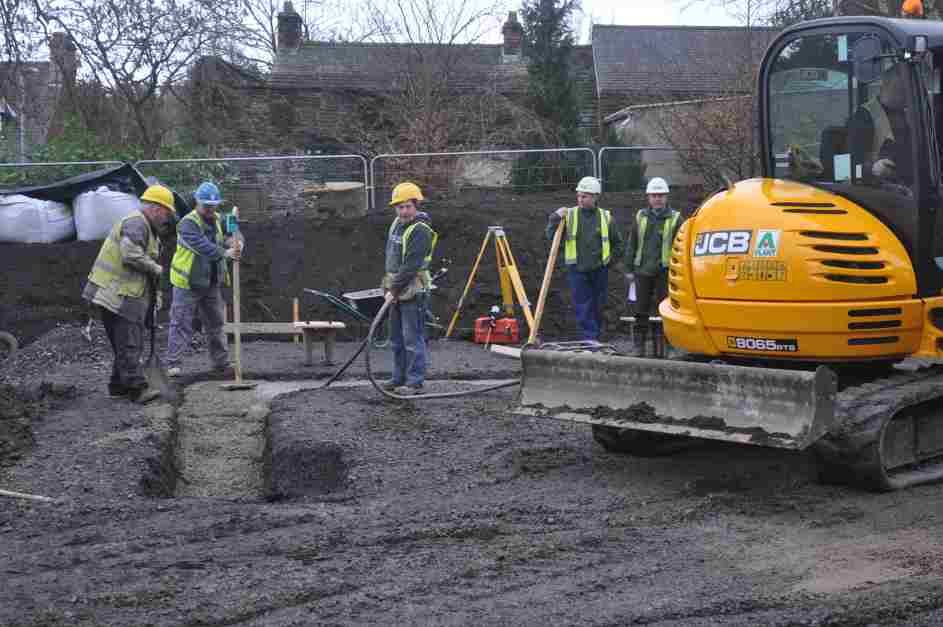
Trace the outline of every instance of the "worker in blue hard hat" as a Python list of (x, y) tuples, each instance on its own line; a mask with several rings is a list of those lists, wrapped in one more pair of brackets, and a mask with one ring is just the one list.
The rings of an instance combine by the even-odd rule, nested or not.
[(213, 371), (226, 376), (230, 369), (226, 339), (223, 327), (225, 320), (222, 286), (231, 286), (227, 263), (227, 259), (240, 259), (244, 243), (241, 232), (235, 238), (224, 234), (222, 220), (217, 210), (223, 201), (218, 186), (211, 182), (202, 182), (194, 193), (195, 208), (180, 220), (177, 227), (177, 248), (171, 263), (170, 280), (173, 288), (168, 345), (165, 360), (169, 375), (174, 377), (182, 375), (181, 362), (183, 354), (190, 344), (193, 333), (193, 319), (198, 313), (209, 349)]

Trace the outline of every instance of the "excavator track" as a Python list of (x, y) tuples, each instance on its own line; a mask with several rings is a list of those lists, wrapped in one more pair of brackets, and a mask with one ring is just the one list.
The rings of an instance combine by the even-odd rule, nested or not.
[(821, 463), (820, 479), (824, 482), (844, 484), (875, 491), (892, 491), (943, 479), (943, 367), (934, 367), (914, 372), (895, 371), (890, 376), (848, 386), (840, 390), (836, 404), (836, 424), (827, 435), (813, 445)]

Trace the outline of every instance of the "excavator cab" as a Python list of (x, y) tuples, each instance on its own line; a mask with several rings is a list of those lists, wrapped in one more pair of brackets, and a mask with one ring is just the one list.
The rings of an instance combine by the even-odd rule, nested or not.
[(799, 450), (814, 447), (827, 470), (825, 477), (874, 489), (892, 489), (943, 478), (943, 374), (932, 367), (907, 374), (889, 365), (915, 356), (932, 365), (943, 358), (943, 224), (938, 129), (943, 127), (940, 69), (943, 65), (943, 22), (844, 16), (808, 22), (785, 29), (768, 48), (759, 73), (758, 97), (763, 177), (731, 184), (711, 197), (681, 227), (672, 246), (668, 295), (659, 307), (667, 339), (686, 356), (681, 359), (644, 359), (605, 352), (557, 351), (531, 346), (522, 351), (523, 377), (519, 412), (591, 424), (595, 439), (609, 450), (648, 455), (673, 451), (686, 439), (701, 438)]

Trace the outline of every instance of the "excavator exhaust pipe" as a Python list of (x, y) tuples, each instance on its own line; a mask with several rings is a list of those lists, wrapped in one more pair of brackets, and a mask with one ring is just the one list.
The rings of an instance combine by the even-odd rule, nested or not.
[(830, 369), (821, 366), (815, 372), (638, 358), (590, 352), (570, 352), (526, 347), (521, 355), (523, 372), (520, 406), (515, 413), (621, 428), (797, 450), (804, 449), (824, 435), (834, 423), (837, 377)]

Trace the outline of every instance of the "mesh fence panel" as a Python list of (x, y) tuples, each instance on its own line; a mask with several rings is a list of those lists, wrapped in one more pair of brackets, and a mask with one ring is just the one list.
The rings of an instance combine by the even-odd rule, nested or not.
[(396, 183), (408, 180), (420, 184), (426, 197), (444, 199), (476, 192), (485, 199), (498, 192), (522, 194), (574, 189), (580, 177), (596, 175), (595, 155), (590, 148), (571, 148), (443, 153), (395, 154), (381, 155), (373, 159), (371, 166), (375, 210), (384, 208)]
[(211, 159), (139, 161), (136, 166), (142, 174), (176, 190), (188, 200), (192, 202), (192, 194), (202, 181), (211, 181), (219, 185), (224, 199), (240, 207), (240, 214), (247, 219), (262, 219), (274, 216), (296, 214), (314, 217), (324, 217), (341, 214), (349, 216), (364, 215), (369, 208), (367, 168), (367, 161), (359, 155), (333, 155), (329, 156), (285, 157), (250, 157)]

